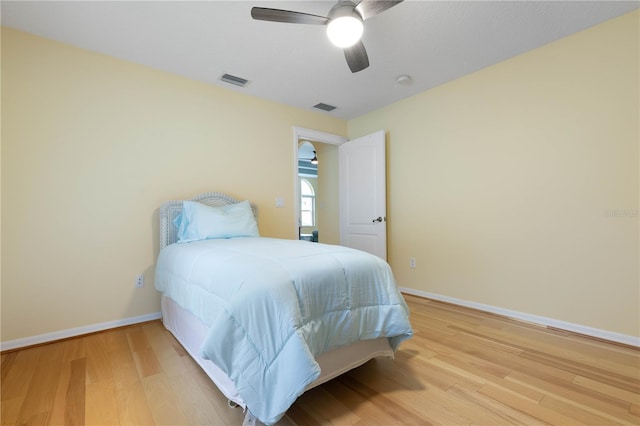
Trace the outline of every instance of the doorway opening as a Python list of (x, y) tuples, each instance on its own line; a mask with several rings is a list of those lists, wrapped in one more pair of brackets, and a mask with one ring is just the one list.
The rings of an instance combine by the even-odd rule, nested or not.
[[(340, 217), (339, 212), (340, 206), (339, 191), (338, 146), (346, 142), (348, 138), (309, 129), (294, 127), (294, 200), (296, 200), (295, 231), (299, 238), (313, 240), (315, 234), (319, 242), (331, 244), (340, 244)], [(314, 227), (302, 226), (304, 214), (305, 224), (308, 223), (309, 209), (303, 207), (302, 192), (304, 184), (301, 179), (305, 179), (310, 183), (313, 190), (313, 211)], [(314, 157), (318, 160), (313, 173), (310, 169), (311, 161)], [(307, 198), (306, 204), (308, 208), (309, 200)], [(307, 187), (306, 192), (310, 192)]]
[(298, 239), (317, 242), (319, 233), (317, 225), (317, 217), (316, 194), (318, 191), (318, 164), (319, 162), (315, 146), (310, 141), (304, 141), (299, 144), (298, 153), (298, 175), (300, 192), (298, 201), (300, 212), (300, 219), (298, 231)]

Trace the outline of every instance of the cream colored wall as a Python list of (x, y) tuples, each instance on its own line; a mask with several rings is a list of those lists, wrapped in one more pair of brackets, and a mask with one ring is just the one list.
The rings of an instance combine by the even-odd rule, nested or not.
[[(153, 267), (158, 248), (157, 207), (163, 200), (190, 197), (204, 191), (223, 191), (258, 204), (260, 211), (259, 229), (262, 235), (297, 239), (291, 225), (294, 221), (294, 184), (292, 180), (292, 126), (345, 135), (348, 123), (323, 114), (291, 108), (51, 41), (5, 28), (2, 32), (2, 112), (1, 199), (2, 214), (2, 342), (16, 339), (136, 316), (159, 311), (158, 295), (153, 287)], [(134, 290), (134, 275), (145, 272), (146, 288)], [(285, 198), (285, 209), (275, 208), (275, 197)]]
[(324, 143), (313, 143), (317, 151), (319, 160), (318, 169), (318, 184), (317, 215), (319, 231), (319, 242), (329, 244), (340, 244), (340, 238), (339, 213), (338, 150), (338, 146)]
[[(389, 259), (401, 286), (638, 336), (639, 289), (638, 240), (638, 114), (638, 16), (635, 12), (349, 122), (350, 138), (384, 128), (388, 131)], [(323, 115), (287, 107), (3, 28), (2, 33), (1, 187), (2, 249), (2, 341), (156, 312), (159, 304), (153, 285), (153, 264), (157, 250), (157, 204), (167, 199), (188, 197), (205, 190), (221, 190), (259, 203), (260, 230), (263, 235), (293, 238), (292, 125), (346, 135), (346, 122)], [(148, 286), (140, 291), (133, 288), (133, 276), (145, 271)], [(286, 209), (275, 209), (274, 197), (284, 197)], [(408, 257), (417, 257), (417, 269), (408, 269)]]
[[(389, 259), (400, 286), (634, 336), (640, 336), (640, 304), (638, 227), (639, 173), (639, 16), (638, 11), (608, 22), (348, 122), (351, 139), (384, 128), (388, 133), (388, 177)], [(417, 269), (409, 269), (409, 257), (416, 257)]]
[[(2, 102), (0, 101), (0, 341), (2, 340), (1, 336), (2, 310), (2, 259), (2, 243), (1, 245), (2, 237), (2, 184), (1, 186), (2, 178), (2, 135)], [(2, 33), (0, 30), (0, 83), (2, 78), (2, 69), (1, 65), (2, 61)], [(0, 100), (2, 99), (2, 84), (0, 84)]]

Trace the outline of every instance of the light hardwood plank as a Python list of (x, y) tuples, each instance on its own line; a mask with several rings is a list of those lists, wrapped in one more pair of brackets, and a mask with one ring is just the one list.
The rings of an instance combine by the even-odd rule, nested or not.
[(87, 384), (86, 391), (85, 425), (116, 425), (120, 424), (118, 414), (118, 410), (116, 398), (116, 390), (112, 380), (106, 380)]
[(377, 392), (366, 385), (354, 380), (348, 375), (344, 375), (336, 380), (330, 382), (325, 385), (329, 394), (333, 395), (344, 404), (349, 407), (362, 419), (360, 423), (364, 424), (379, 425), (387, 425), (396, 423), (401, 418), (404, 425), (425, 425), (425, 420), (405, 409), (402, 405), (391, 400), (382, 393)]
[(19, 352), (15, 352), (5, 353), (1, 355), (0, 360), (1, 364), (0, 373), (0, 383), (3, 382), (14, 364)]
[(543, 406), (528, 399), (522, 398), (501, 388), (489, 384), (480, 388), (479, 392), (495, 401), (513, 409), (517, 410), (542, 422), (553, 425), (570, 425), (579, 424), (575, 420), (561, 413)]
[(133, 358), (139, 375), (141, 379), (144, 379), (161, 373), (162, 369), (159, 361), (156, 355), (152, 349), (144, 349), (133, 353)]
[(18, 419), (18, 423), (49, 423), (55, 399), (56, 390), (59, 382), (62, 360), (64, 353), (64, 342), (57, 342), (40, 348), (40, 357), (35, 367)]
[(86, 345), (87, 339), (81, 337), (79, 338), (75, 338), (69, 339), (64, 341), (65, 346), (65, 350), (63, 358), (63, 363), (70, 362), (77, 359), (86, 359)]
[(156, 425), (179, 425), (188, 424), (188, 422), (181, 405), (177, 405), (178, 397), (165, 374), (162, 373), (143, 379), (143, 388)]
[(154, 419), (148, 404), (147, 399), (140, 381), (137, 381), (116, 389), (116, 398), (118, 419), (121, 425), (155, 425)]
[(303, 395), (297, 402), (309, 415), (312, 418), (320, 424), (329, 424), (339, 426), (350, 426), (356, 424), (361, 421), (360, 417), (349, 409), (344, 405), (323, 387), (309, 390), (309, 395)]
[(556, 412), (561, 413), (572, 419), (574, 423), (578, 423), (590, 425), (612, 425), (627, 424), (605, 413), (601, 415), (595, 412), (596, 411), (587, 410), (580, 406), (577, 406), (566, 401), (562, 401), (550, 396), (544, 396), (540, 403), (540, 406), (551, 409)]
[(105, 380), (110, 380), (113, 376), (109, 355), (108, 345), (106, 341), (105, 334), (101, 333), (98, 333), (87, 336), (86, 341), (86, 365), (87, 383), (96, 383)]
[[(446, 392), (451, 396), (463, 400), (467, 400), (471, 403), (466, 408), (472, 413), (469, 415), (471, 423), (488, 424), (511, 424), (536, 425), (545, 423), (534, 417), (522, 412), (514, 407), (506, 406), (497, 401), (490, 398), (475, 389), (468, 389), (463, 385), (456, 385)], [(477, 413), (480, 406), (486, 412), (484, 422)]]
[(65, 424), (83, 424), (82, 419), (85, 418), (86, 410), (86, 396), (87, 386), (86, 363), (86, 358), (79, 358), (71, 361), (70, 365), (71, 369), (68, 388), (67, 389), (67, 402), (65, 405)]
[(139, 325), (128, 330), (126, 334), (139, 376), (142, 379), (158, 374), (162, 372), (161, 366), (142, 325)]
[(169, 332), (157, 322), (144, 325), (144, 331), (150, 345), (160, 365), (162, 371), (169, 376), (176, 376), (187, 372), (187, 367), (183, 362), (180, 354), (171, 343), (172, 338), (168, 334)]
[(109, 331), (105, 335), (105, 342), (107, 343), (109, 359), (113, 381), (116, 391), (131, 384), (139, 383), (140, 377), (133, 357), (127, 336), (128, 331), (139, 326), (123, 328)]
[(220, 425), (224, 424), (224, 420), (218, 413), (205, 393), (199, 391), (198, 385), (192, 375), (190, 373), (169, 377), (169, 381), (177, 397), (176, 405), (181, 407), (186, 417), (188, 424), (195, 424), (202, 425), (207, 424)]
[(579, 386), (593, 390), (601, 394), (610, 395), (617, 399), (630, 402), (631, 403), (640, 404), (640, 395), (638, 392), (634, 392), (618, 387), (614, 386), (581, 376), (577, 376), (574, 380), (573, 383)]
[(213, 406), (217, 414), (223, 420), (223, 424), (228, 425), (238, 425), (242, 424), (244, 418), (244, 414), (241, 409), (233, 409), (228, 406), (227, 400), (221, 392), (216, 387), (200, 367), (188, 355), (182, 359), (186, 363), (193, 380), (198, 386), (197, 391), (202, 392)]
[(22, 405), (24, 401), (24, 396), (17, 397), (5, 399), (1, 400), (0, 411), (0, 420), (2, 425), (12, 425), (17, 424), (20, 411)]
[(515, 373), (507, 378), (523, 385), (551, 396), (561, 401), (567, 402), (591, 412), (614, 416), (624, 422), (630, 422), (633, 424), (634, 420), (628, 415), (629, 403), (617, 399), (610, 396), (596, 393), (589, 390), (579, 389), (576, 387), (567, 386), (563, 383), (559, 383), (551, 381), (543, 381), (536, 377)]
[(44, 349), (40, 347), (34, 347), (15, 352), (16, 356), (7, 359), (11, 361), (11, 366), (7, 368), (1, 383), (0, 398), (3, 400), (26, 396), (33, 375), (40, 360), (40, 355)]
[(85, 403), (86, 375), (86, 358), (80, 358), (78, 359), (73, 359), (62, 364), (51, 416), (51, 424), (78, 425), (84, 424), (85, 420)]

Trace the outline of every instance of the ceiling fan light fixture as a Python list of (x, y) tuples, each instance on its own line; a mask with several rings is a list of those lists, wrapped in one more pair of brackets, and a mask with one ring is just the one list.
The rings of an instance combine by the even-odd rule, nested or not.
[(354, 16), (342, 16), (334, 18), (330, 21), (327, 27), (327, 33), (328, 37), (333, 44), (339, 47), (344, 48), (350, 47), (359, 41), (363, 33), (363, 25), (362, 20)]
[(314, 153), (314, 157), (310, 160), (310, 163), (316, 165), (318, 164), (318, 160), (315, 149), (313, 152)]
[(365, 48), (361, 40), (364, 26), (363, 21), (381, 13), (403, 1), (404, 0), (338, 0), (331, 9), (326, 17), (296, 11), (257, 7), (252, 7), (251, 12), (252, 18), (257, 20), (299, 24), (326, 25), (328, 37), (332, 43), (342, 49), (348, 66), (352, 73), (357, 73), (369, 67), (369, 59)]

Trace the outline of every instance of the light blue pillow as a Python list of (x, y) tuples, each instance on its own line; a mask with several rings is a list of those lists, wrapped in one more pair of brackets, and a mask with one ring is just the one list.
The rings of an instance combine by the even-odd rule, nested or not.
[(181, 236), (185, 233), (185, 228), (187, 224), (187, 220), (183, 220), (183, 216), (182, 212), (177, 215), (173, 221), (173, 224), (176, 226), (177, 230), (177, 235), (179, 241)]
[(240, 237), (259, 237), (258, 227), (249, 201), (242, 202), (218, 207), (213, 207), (192, 201), (184, 201), (182, 212), (172, 221), (178, 227), (178, 242), (187, 242), (208, 239), (216, 239)]

